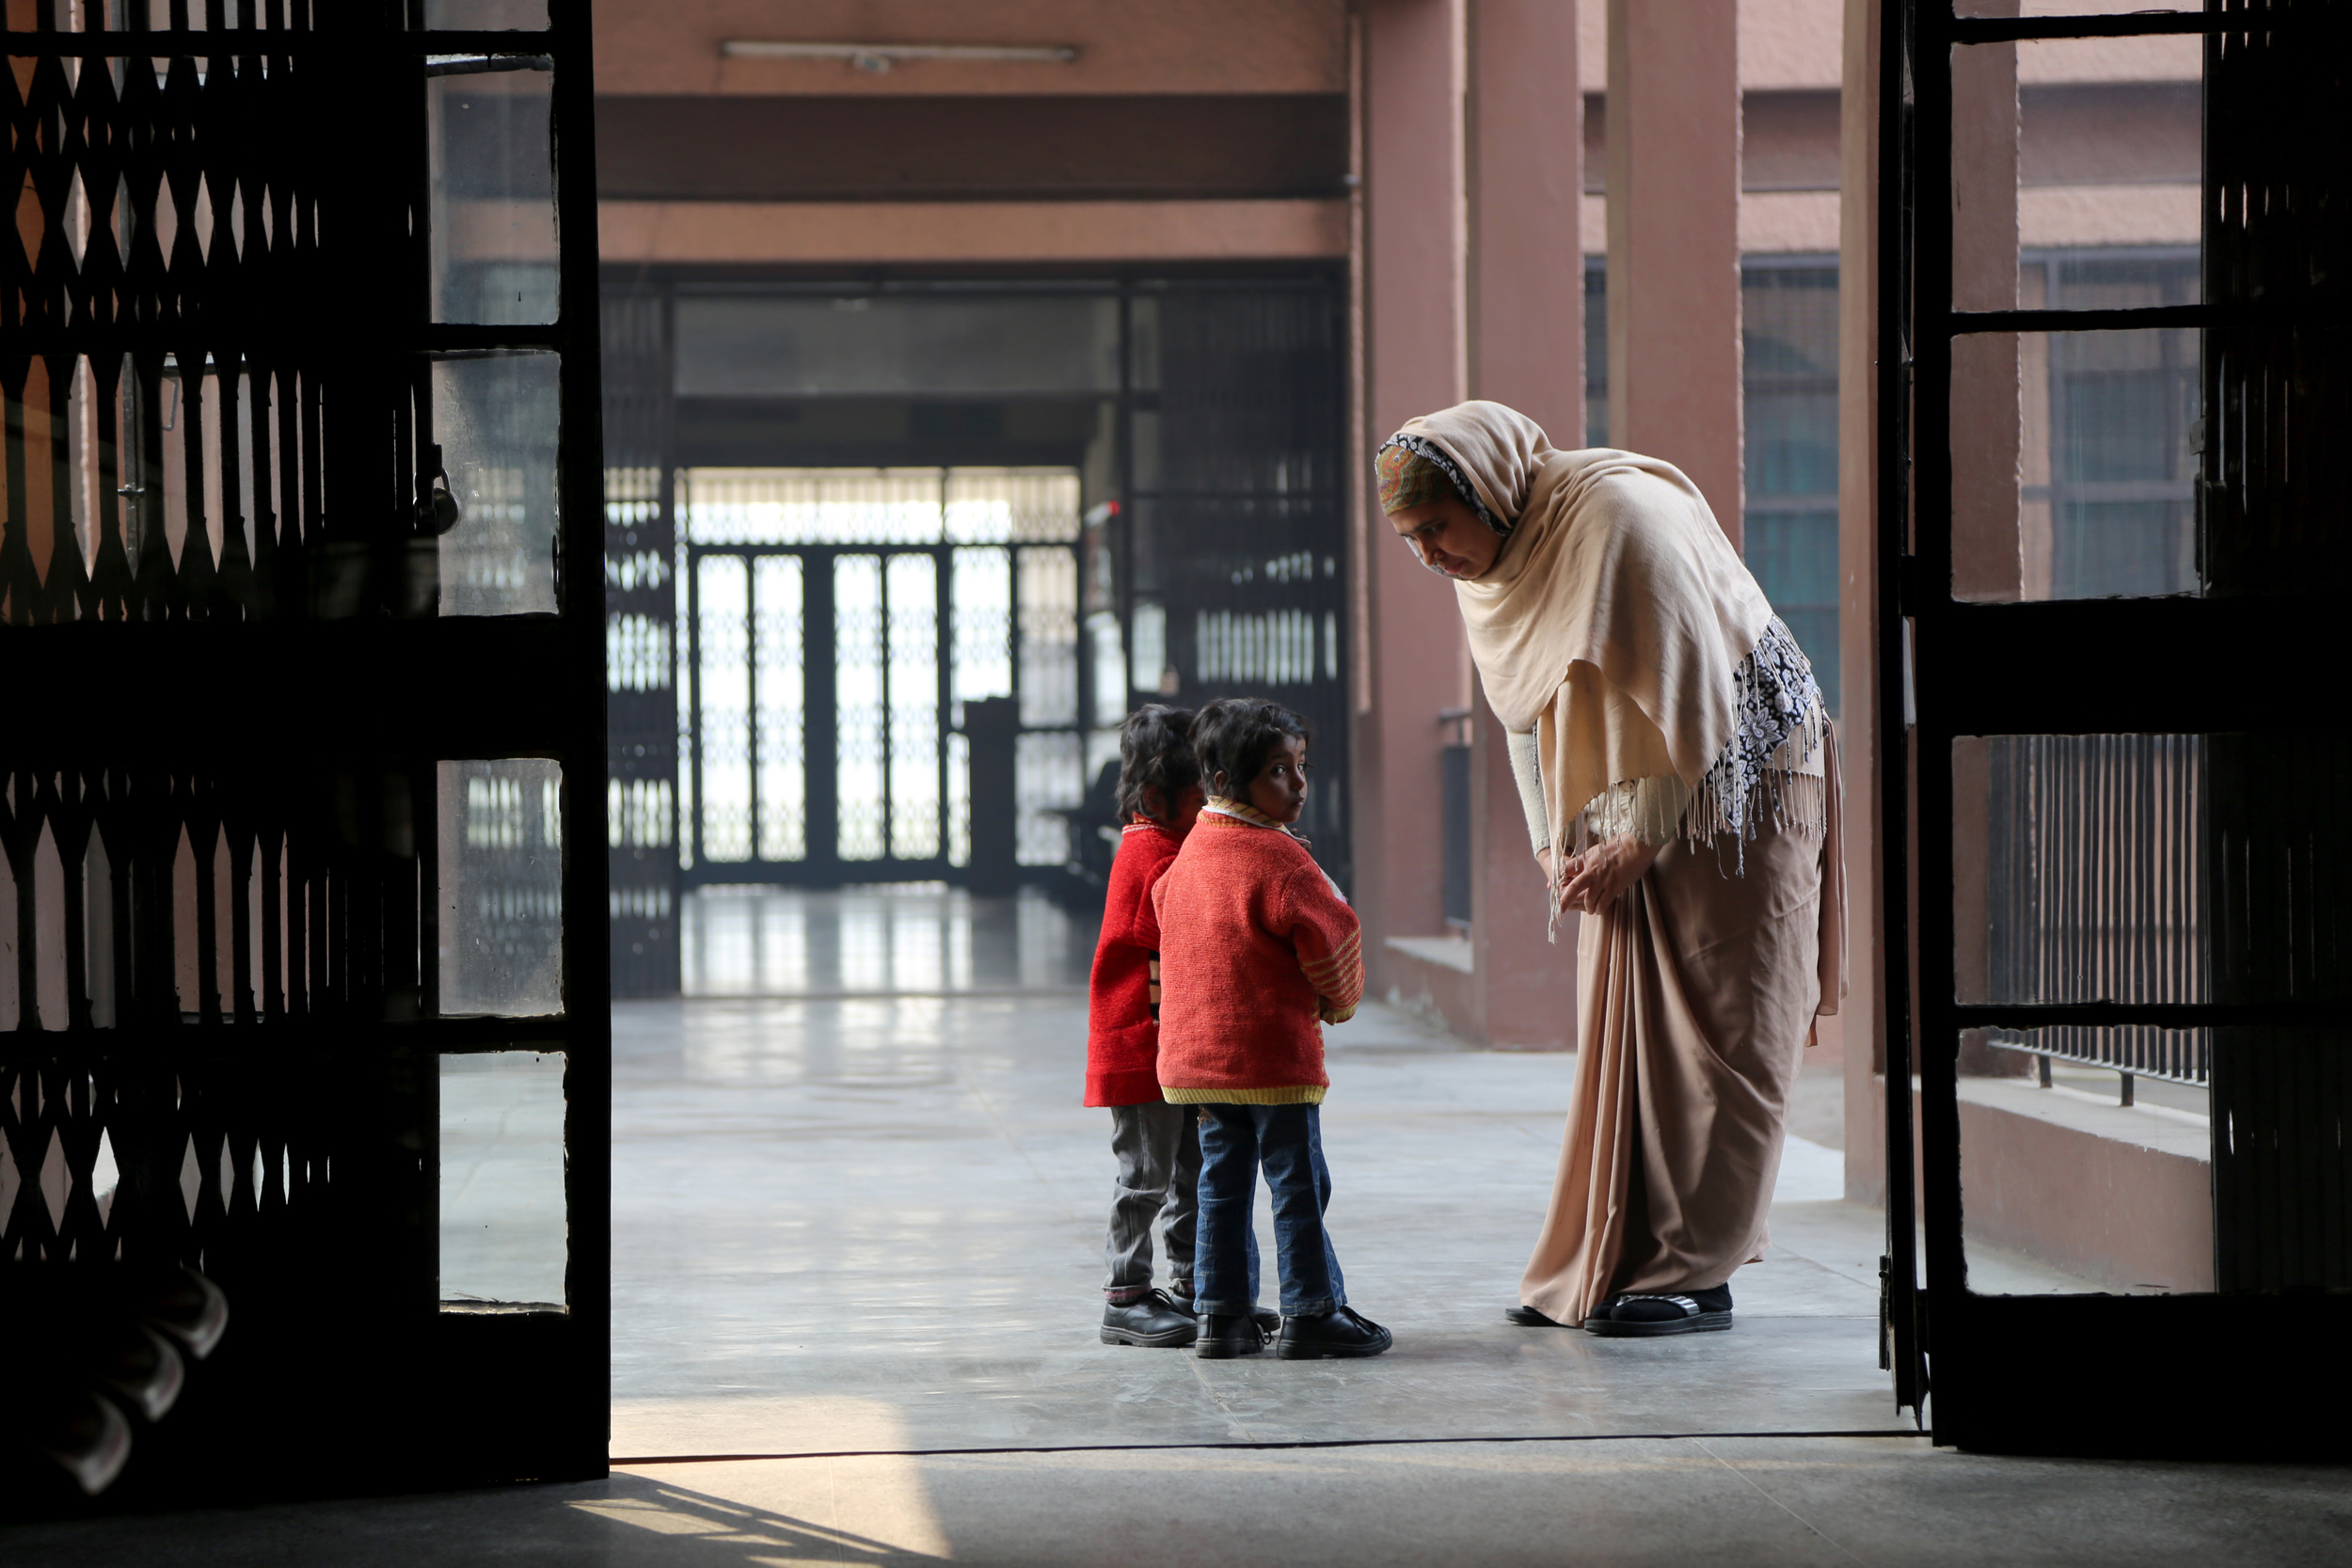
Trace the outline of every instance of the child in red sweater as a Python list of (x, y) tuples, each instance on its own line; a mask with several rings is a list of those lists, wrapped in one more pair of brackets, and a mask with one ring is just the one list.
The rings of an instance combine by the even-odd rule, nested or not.
[(1307, 796), (1307, 725), (1297, 714), (1265, 700), (1224, 699), (1205, 705), (1191, 726), (1201, 776), (1211, 784), (1203, 815), (1152, 894), (1163, 977), (1157, 1078), (1168, 1102), (1200, 1107), (1201, 1152), (1199, 1204), (1197, 1354), (1210, 1359), (1255, 1354), (1263, 1342), (1250, 1317), (1248, 1258), (1256, 1173), (1263, 1164), (1273, 1201), (1283, 1312), (1277, 1354), (1286, 1358), (1375, 1356), (1393, 1343), (1390, 1331), (1346, 1307), (1343, 1280), (1323, 1220), (1332, 1188), (1320, 1144), (1319, 1107), (1327, 1088), (1321, 1026), (1352, 1018), (1364, 988), (1359, 926), (1352, 910), (1289, 826), (1299, 817)]
[[(1157, 943), (1148, 896), (1199, 816), (1204, 800), (1190, 739), (1191, 711), (1150, 704), (1129, 717), (1121, 729), (1118, 803), (1124, 827), (1108, 879), (1103, 924), (1090, 976), (1086, 1105), (1110, 1107), (1118, 1174), (1105, 1252), (1108, 1272), (1101, 1340), (1112, 1344), (1179, 1348), (1193, 1343), (1197, 1330), (1192, 1303), (1200, 1142), (1190, 1109), (1168, 1103), (1161, 1094), (1157, 1066)], [(1171, 1289), (1152, 1289), (1152, 1223), (1161, 1220)]]

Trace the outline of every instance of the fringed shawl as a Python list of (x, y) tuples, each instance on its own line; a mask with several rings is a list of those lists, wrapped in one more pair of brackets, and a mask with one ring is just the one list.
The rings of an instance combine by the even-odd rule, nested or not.
[[(1695, 839), (1724, 833), (1744, 842), (1763, 814), (1818, 834), (1821, 830), (1820, 793), (1787, 777), (1819, 747), (1823, 721), (1812, 673), (1693, 483), (1670, 463), (1609, 449), (1559, 451), (1533, 420), (1500, 404), (1472, 401), (1409, 422), (1400, 432), (1442, 449), (1510, 531), (1493, 567), (1454, 587), (1487, 698), (1507, 730), (1543, 735), (1544, 786), (1552, 845), (1573, 843), (1589, 805), (1607, 811), (1613, 788), (1669, 771), (1689, 793), (1682, 832)], [(1597, 716), (1589, 705), (1609, 687), (1628, 700)], [(1571, 673), (1586, 666), (1606, 687)], [(1571, 711), (1581, 688), (1585, 708)]]

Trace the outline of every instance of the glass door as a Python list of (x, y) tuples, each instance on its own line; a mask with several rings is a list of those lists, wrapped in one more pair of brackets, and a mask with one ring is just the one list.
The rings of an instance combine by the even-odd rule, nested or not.
[(1073, 469), (691, 469), (678, 475), (687, 689), (682, 742), (690, 812), (682, 859), (688, 884), (766, 882), (831, 886), (866, 881), (948, 879), (1007, 893), (1019, 874), (1055, 874), (1071, 857), (1071, 818), (1086, 782), (1079, 628), (1079, 481)]

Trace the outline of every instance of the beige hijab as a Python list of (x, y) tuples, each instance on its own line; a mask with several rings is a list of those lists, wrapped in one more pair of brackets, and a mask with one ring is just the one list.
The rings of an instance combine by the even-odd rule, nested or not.
[[(1607, 449), (1560, 451), (1528, 417), (1492, 402), (1469, 402), (1408, 422), (1401, 432), (1430, 440), (1450, 454), (1492, 513), (1512, 526), (1502, 553), (1487, 573), (1454, 587), (1488, 701), (1507, 729), (1521, 734), (1546, 729), (1544, 782), (1553, 844), (1565, 845), (1571, 819), (1609, 785), (1655, 772), (1661, 759), (1693, 791), (1735, 733), (1734, 670), (1763, 636), (1773, 611), (1719, 527), (1704, 497), (1683, 473), (1663, 461)], [(1579, 735), (1599, 743), (1564, 744)]]

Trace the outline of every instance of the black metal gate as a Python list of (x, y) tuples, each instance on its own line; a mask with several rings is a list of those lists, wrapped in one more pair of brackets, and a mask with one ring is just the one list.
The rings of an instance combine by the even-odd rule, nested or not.
[(612, 993), (616, 998), (673, 995), (679, 990), (677, 854), (678, 705), (675, 658), (677, 599), (669, 304), (663, 292), (608, 283), (602, 299), (605, 515), (603, 570), (607, 618), (609, 904)]
[[(1930, 1405), (1939, 1441), (2010, 1450), (2342, 1449), (2342, 1426), (2309, 1413), (2308, 1390), (2344, 1382), (2352, 1297), (2352, 1037), (2341, 1021), (2352, 992), (2352, 834), (2334, 783), (2352, 763), (2332, 686), (2334, 609), (2352, 581), (2351, 457), (2332, 434), (2352, 411), (2352, 229), (2344, 190), (2352, 163), (2352, 25), (2341, 8), (2297, 0), (2217, 0), (2201, 14), (1957, 18), (1936, 0), (1898, 0), (1884, 10), (1881, 130), (1879, 640), (1889, 1182), (1888, 1338), (1899, 1401)], [(1954, 221), (1953, 126), (1962, 85), (2017, 80), (1987, 56), (2057, 39), (2147, 35), (2201, 46), (2205, 150), (2201, 299), (2133, 308), (2020, 309), (1963, 295), (2002, 277), (1979, 247), (2015, 238)], [(2198, 1086), (2210, 1072), (2210, 1194), (2186, 1219), (2211, 1223), (2210, 1272), (2189, 1288), (2021, 1296), (1971, 1285), (1978, 1204), (2025, 1173), (1986, 1169), (1968, 1110), (1985, 1040)], [(2199, 363), (2189, 407), (2145, 409), (2139, 433), (2197, 481), (2191, 582), (2167, 563), (2101, 585), (2068, 578), (2099, 553), (2025, 529), (1985, 486), (2013, 485), (2014, 460), (1977, 448), (2032, 354), (2077, 365)], [(1924, 1196), (1926, 1283), (1913, 1275), (1911, 1164), (1915, 1061)], [(2043, 550), (2060, 566), (2025, 593), (2019, 551)], [(2061, 1212), (2098, 1196), (2051, 1185), (2032, 1196)]]
[[(603, 854), (604, 796), (600, 554), (590, 35), (587, 5), (40, 4), (7, 41), (8, 181), (23, 197), (0, 296), (7, 514), (0, 533), (0, 682), (10, 694), (0, 767), (8, 964), (0, 997), (0, 1303), (32, 1379), (1, 1418), (12, 1463), (37, 1445), (71, 1454), (86, 1487), (106, 1482), (105, 1431), (131, 1441), (115, 1497), (138, 1501), (603, 1473), (607, 1372), (608, 1035)], [(191, 1376), (178, 1402), (100, 1375), (88, 1331), (160, 1310), (186, 1267), (227, 1292), (227, 1337), (182, 1336)], [(527, 1106), (526, 1216), (475, 1223), (444, 1178), (483, 1152), (473, 1115)]]
[[(1348, 882), (1343, 296), (1336, 274), (1291, 269), (1276, 274), (1081, 280), (900, 278), (861, 283), (628, 274), (607, 279), (608, 576), (612, 653), (614, 966), (622, 995), (675, 988), (675, 891), (707, 882), (973, 878), (951, 811), (937, 847), (919, 820), (900, 826), (901, 764), (894, 759), (844, 804), (841, 760), (870, 769), (894, 742), (839, 727), (839, 562), (873, 557), (885, 593), (893, 572), (913, 571), (952, 617), (959, 546), (937, 535), (931, 573), (890, 563), (918, 542), (888, 531), (862, 540), (693, 534), (681, 486), (830, 473), (936, 484), (945, 465), (1068, 465), (1081, 473), (1082, 527), (1008, 542), (1036, 564), (1011, 567), (1022, 609), (1004, 608), (1021, 652), (1000, 682), (938, 697), (926, 705), (944, 773), (917, 793), (949, 802), (971, 776), (979, 811), (1014, 824), (973, 837), (974, 852), (1004, 861), (981, 881), (1100, 876), (1110, 810), (1100, 779), (1120, 717), (1136, 703), (1255, 692), (1291, 704), (1313, 721), (1318, 781), (1303, 825), (1334, 877)], [(988, 341), (1025, 359), (1004, 394), (969, 350)], [(780, 636), (758, 608), (762, 581), (782, 593), (788, 578), (799, 633)], [(791, 713), (765, 716), (752, 690), (780, 676), (803, 683)], [(911, 735), (906, 768), (926, 773), (933, 741)], [(925, 353), (926, 311), (954, 325)], [(807, 357), (810, 342), (833, 344), (834, 372)], [(800, 783), (771, 789), (762, 755)], [(659, 847), (675, 821), (675, 862)]]
[[(1129, 309), (1146, 317), (1152, 348), (1136, 355), (1129, 418), (1152, 422), (1133, 469), (1130, 546), (1133, 614), (1165, 626), (1168, 691), (1192, 705), (1220, 695), (1263, 694), (1301, 711), (1311, 722), (1315, 784), (1298, 826), (1313, 842), (1318, 859), (1343, 888), (1352, 884), (1346, 578), (1344, 325), (1340, 290), (1315, 279), (1290, 285), (1174, 285), (1138, 294)], [(1153, 641), (1138, 625), (1136, 645)]]

